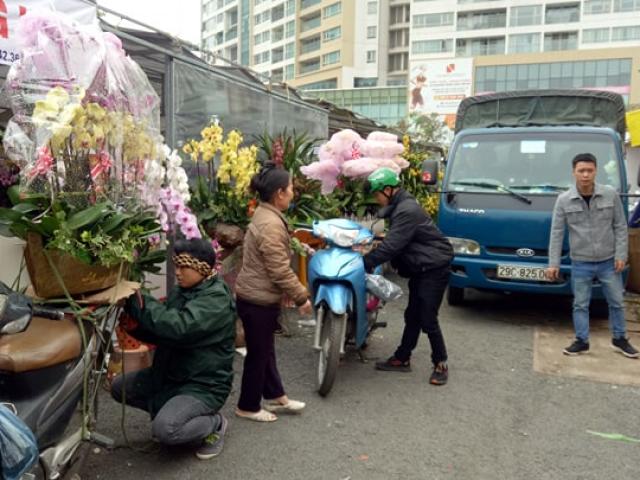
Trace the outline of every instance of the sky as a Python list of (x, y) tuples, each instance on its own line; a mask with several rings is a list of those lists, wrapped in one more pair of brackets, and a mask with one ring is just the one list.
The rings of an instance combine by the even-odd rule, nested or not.
[[(201, 0), (98, 0), (98, 5), (108, 8), (133, 18), (161, 30), (198, 45), (200, 41), (200, 16)], [(122, 22), (121, 26), (130, 26)]]

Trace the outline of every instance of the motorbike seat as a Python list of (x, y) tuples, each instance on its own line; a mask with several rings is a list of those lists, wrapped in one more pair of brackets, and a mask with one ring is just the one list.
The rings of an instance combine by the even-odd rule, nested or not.
[(53, 320), (37, 317), (33, 317), (29, 327), (23, 332), (16, 334), (0, 336), (0, 371), (17, 373), (49, 367), (79, 357), (81, 353), (82, 341), (79, 329), (75, 321), (67, 318), (63, 320)]

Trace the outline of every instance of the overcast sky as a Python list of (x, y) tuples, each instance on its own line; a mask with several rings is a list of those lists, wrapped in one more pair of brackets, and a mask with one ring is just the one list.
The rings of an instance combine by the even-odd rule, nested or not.
[(196, 44), (200, 44), (200, 14), (201, 0), (98, 0), (99, 5), (121, 13), (166, 32)]

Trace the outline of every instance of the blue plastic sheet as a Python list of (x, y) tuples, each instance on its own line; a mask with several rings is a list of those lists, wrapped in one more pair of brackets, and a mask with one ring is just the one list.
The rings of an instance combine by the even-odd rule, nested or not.
[(37, 442), (31, 430), (7, 407), (0, 405), (0, 478), (7, 480), (19, 480), (23, 474), (31, 468), (38, 458), (38, 451)]

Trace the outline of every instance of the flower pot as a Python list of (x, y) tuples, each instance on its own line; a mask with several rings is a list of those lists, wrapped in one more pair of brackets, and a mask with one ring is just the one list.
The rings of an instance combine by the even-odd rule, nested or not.
[[(68, 254), (57, 250), (47, 250), (48, 255), (59, 274), (69, 294), (75, 295), (105, 289), (115, 285), (119, 281), (120, 266), (107, 267), (100, 265), (87, 265)], [(25, 249), (25, 257), (27, 269), (36, 295), (42, 298), (50, 298), (61, 297), (65, 295), (64, 290), (45, 255), (42, 236), (29, 232)], [(126, 275), (126, 269), (122, 269), (122, 275)]]

